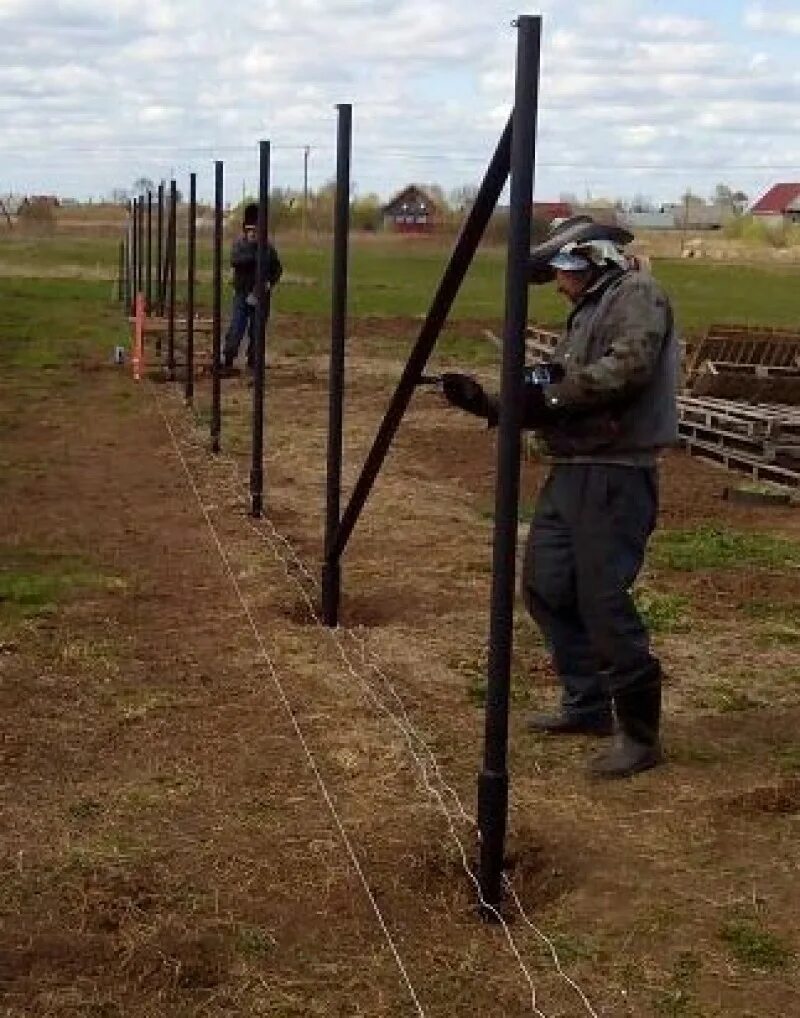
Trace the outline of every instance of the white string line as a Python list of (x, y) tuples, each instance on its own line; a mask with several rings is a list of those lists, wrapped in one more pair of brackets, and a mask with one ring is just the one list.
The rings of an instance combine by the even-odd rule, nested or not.
[[(456, 791), (443, 777), (439, 763), (427, 742), (414, 728), (403, 702), (392, 683), (375, 661), (366, 662), (366, 653), (374, 654), (368, 650), (366, 643), (352, 632), (351, 636), (360, 642), (364, 653), (365, 666), (377, 674), (398, 704), (404, 720), (400, 720), (374, 693), (373, 689), (353, 668), (340, 641), (336, 637), (337, 631), (323, 625), (314, 608), (313, 603), (301, 586), (288, 570), (286, 561), (273, 549), (274, 556), (283, 564), (287, 578), (295, 582), (316, 624), (329, 632), (349, 673), (366, 691), (378, 710), (388, 715), (405, 737), (409, 751), (417, 764), (426, 788), (439, 804), (461, 855), (463, 868), (475, 888), (481, 906), (492, 914), (501, 924), (510, 946), (531, 988), (533, 1014), (542, 1015), (537, 1005), (535, 986), (511, 933), (501, 914), (483, 899), (479, 881), (469, 865), (466, 852), (455, 828), (441, 792), (428, 781), (429, 767), (414, 750), (413, 741), (417, 742), (424, 750), (442, 789), (453, 799), (458, 814), (476, 830), (480, 841), (480, 831), (475, 817), (466, 811)], [(554, 943), (527, 915), (517, 892), (507, 875), (503, 874), (503, 882), (509, 892), (522, 919), (542, 943), (546, 945), (558, 974), (579, 996), (592, 1018), (599, 1018), (584, 991), (564, 970)], [(258, 532), (257, 528), (248, 520), (251, 529)]]
[(561, 978), (578, 994), (588, 1013), (594, 1018), (600, 1018), (583, 990), (575, 980), (566, 973), (562, 966), (555, 946), (551, 939), (532, 922), (523, 909), (522, 904), (516, 891), (507, 875), (503, 873), (503, 883), (514, 901), (522, 919), (532, 931), (547, 947), (552, 957), (556, 970)]
[[(461, 854), (464, 869), (476, 888), (481, 904), (498, 918), (503, 925), (511, 947), (531, 987), (533, 1012), (538, 1013), (535, 987), (510, 933), (500, 914), (482, 898), (478, 879), (469, 868), (465, 851), (453, 827), (451, 816), (439, 791), (427, 781), (428, 768), (413, 749), (412, 740), (416, 741), (426, 754), (442, 789), (453, 800), (457, 812), (465, 822), (478, 829), (476, 818), (465, 809), (456, 791), (444, 778), (438, 761), (424, 737), (414, 728), (401, 697), (394, 686), (380, 667), (378, 657), (354, 630), (337, 629), (349, 636), (361, 647), (364, 665), (380, 677), (385, 688), (396, 701), (404, 720), (400, 721), (375, 695), (370, 686), (353, 669), (340, 642), (336, 638), (336, 631), (322, 624), (303, 586), (289, 571), (287, 562), (271, 547), (268, 537), (248, 518), (248, 525), (264, 542), (281, 562), (287, 577), (297, 585), (316, 624), (325, 630), (334, 641), (348, 671), (365, 688), (378, 709), (388, 715), (402, 733), (419, 768), (425, 786), (439, 803)], [(524, 922), (547, 948), (553, 960), (557, 973), (579, 996), (587, 1011), (594, 1018), (599, 1017), (582, 988), (564, 971), (555, 944), (528, 916), (509, 877), (503, 873), (503, 881)], [(288, 552), (294, 565), (305, 575), (315, 590), (319, 587), (315, 578), (305, 566), (289, 540), (279, 533), (272, 520), (265, 516), (263, 520)], [(235, 486), (249, 492), (249, 485), (243, 481), (234, 460), (226, 455)], [(373, 659), (368, 663), (367, 654)]]
[[(533, 1013), (541, 1018), (548, 1018), (537, 1006), (537, 991), (531, 975), (514, 940), (508, 925), (498, 910), (484, 900), (479, 880), (469, 865), (466, 850), (457, 833), (441, 793), (429, 780), (429, 771), (425, 762), (414, 749), (414, 738), (422, 741), (420, 736), (408, 725), (404, 724), (376, 694), (373, 688), (353, 667), (341, 642), (337, 637), (336, 631), (323, 625), (308, 594), (289, 572), (287, 562), (273, 546), (273, 557), (283, 565), (287, 579), (294, 581), (314, 622), (319, 628), (328, 630), (336, 646), (347, 672), (360, 685), (374, 705), (378, 712), (388, 717), (403, 735), (409, 752), (417, 765), (423, 783), (428, 792), (438, 803), (461, 856), (463, 869), (474, 886), (480, 905), (494, 916), (501, 925), (510, 947), (529, 986)], [(248, 520), (249, 528), (257, 532), (257, 528)]]
[[(324, 626), (316, 611), (313, 602), (303, 587), (289, 571), (287, 561), (252, 521), (247, 518), (246, 523), (250, 529), (264, 538), (276, 561), (281, 564), (288, 579), (294, 582), (305, 602), (309, 613), (318, 627), (329, 632), (338, 650), (345, 668), (352, 678), (360, 685), (379, 712), (387, 716), (399, 730), (405, 739), (409, 752), (416, 763), (424, 785), (430, 796), (437, 801), (449, 827), (451, 836), (459, 851), (464, 871), (474, 887), (480, 906), (494, 917), (501, 926), (511, 950), (524, 976), (530, 990), (532, 1012), (538, 1018), (549, 1018), (546, 1014), (538, 1008), (536, 987), (508, 926), (501, 913), (484, 899), (478, 878), (469, 865), (467, 852), (457, 833), (450, 813), (439, 790), (430, 782), (428, 767), (414, 749), (414, 737), (423, 743), (428, 754), (432, 757), (429, 747), (409, 723), (405, 725), (375, 693), (374, 689), (353, 667), (341, 642), (336, 635), (336, 631)], [(203, 513), (210, 519), (198, 491), (197, 493)], [(434, 758), (436, 770), (440, 774), (438, 763)], [(185, 460), (178, 449), (186, 470)], [(450, 790), (457, 800), (454, 790)]]
[(158, 401), (158, 397), (153, 397), (166, 427), (189, 484), (211, 534), (224, 567), (248, 621), (274, 684), (321, 792), (361, 883), (419, 1015), (425, 1018), (425, 1013), (410, 979), (409, 975), (369, 885), (350, 839), (340, 818), (309, 745), (299, 724), (278, 676), (275, 667), (216, 530), (170, 424)]

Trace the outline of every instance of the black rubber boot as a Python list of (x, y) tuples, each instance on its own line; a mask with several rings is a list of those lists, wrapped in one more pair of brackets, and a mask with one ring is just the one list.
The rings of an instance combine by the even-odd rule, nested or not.
[(614, 696), (618, 725), (618, 731), (610, 748), (596, 756), (589, 764), (589, 773), (591, 777), (608, 779), (625, 778), (654, 767), (664, 762), (659, 739), (661, 704), (661, 680), (642, 689), (623, 692)]
[(598, 717), (583, 718), (577, 716), (560, 713), (540, 714), (531, 715), (527, 720), (526, 724), (529, 731), (549, 735), (586, 735), (598, 737), (610, 737), (613, 733), (613, 720), (610, 715), (606, 718)]

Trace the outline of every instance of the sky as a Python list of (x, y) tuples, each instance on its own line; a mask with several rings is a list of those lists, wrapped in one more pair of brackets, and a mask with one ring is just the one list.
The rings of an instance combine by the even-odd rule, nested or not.
[(529, 9), (500, 0), (136, 0), (0, 0), (0, 193), (46, 193), (95, 200), (144, 176), (156, 180), (175, 175), (183, 190), (189, 170), (197, 171), (200, 199), (211, 196), (214, 158), (225, 161), (226, 201), (256, 189), (258, 139), (272, 143), (271, 185), (301, 190), (306, 146), (311, 189), (335, 177), (336, 103), (353, 104), (352, 181), (356, 195), (375, 192), (386, 200), (407, 183), (438, 184), (447, 192), (479, 183), (513, 103), (516, 33), (512, 23), (517, 14), (542, 14), (543, 24), (535, 197), (647, 198), (657, 204), (679, 198), (688, 189), (707, 197), (720, 181), (755, 198), (774, 182), (800, 179), (800, 0), (541, 0)]

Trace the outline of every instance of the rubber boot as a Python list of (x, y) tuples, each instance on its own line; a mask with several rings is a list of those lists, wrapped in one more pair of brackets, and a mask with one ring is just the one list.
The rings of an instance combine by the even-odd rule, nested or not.
[(526, 726), (530, 732), (555, 736), (578, 735), (585, 735), (599, 737), (610, 737), (614, 732), (612, 716), (596, 716), (584, 717), (562, 713), (530, 715), (526, 722)]
[(614, 700), (617, 714), (618, 730), (609, 749), (597, 755), (589, 764), (589, 773), (591, 777), (608, 779), (625, 778), (656, 766), (664, 761), (659, 739), (661, 704), (661, 680), (639, 689), (629, 690), (615, 695)]

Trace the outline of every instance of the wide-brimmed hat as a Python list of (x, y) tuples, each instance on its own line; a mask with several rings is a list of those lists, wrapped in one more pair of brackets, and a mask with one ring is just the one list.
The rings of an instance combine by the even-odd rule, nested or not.
[(531, 249), (529, 264), (529, 282), (536, 284), (552, 281), (557, 268), (567, 271), (581, 271), (594, 265), (599, 266), (606, 262), (611, 265), (620, 263), (612, 254), (633, 240), (633, 234), (620, 226), (598, 223), (585, 213), (565, 219), (554, 221), (547, 238)]

